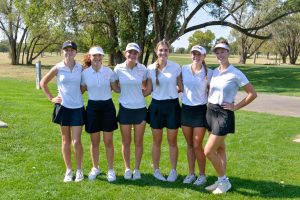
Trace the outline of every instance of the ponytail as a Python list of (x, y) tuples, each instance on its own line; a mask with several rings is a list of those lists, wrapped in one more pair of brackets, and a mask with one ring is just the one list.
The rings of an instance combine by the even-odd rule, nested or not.
[(89, 54), (85, 54), (83, 57), (83, 65), (84, 69), (89, 68), (87, 67), (91, 66), (91, 62), (90, 55)]
[(208, 68), (207, 65), (203, 59), (202, 65), (203, 64), (205, 71), (205, 79), (208, 80), (208, 75), (207, 77), (208, 72)]

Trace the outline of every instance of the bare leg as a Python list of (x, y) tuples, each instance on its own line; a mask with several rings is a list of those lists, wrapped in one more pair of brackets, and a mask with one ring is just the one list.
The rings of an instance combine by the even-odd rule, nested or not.
[(71, 130), (69, 126), (60, 126), (61, 135), (62, 139), (62, 153), (65, 165), (68, 169), (72, 169), (71, 158)]
[(174, 169), (176, 170), (178, 158), (178, 152), (177, 139), (177, 135), (178, 129), (168, 129), (167, 131), (167, 135), (169, 147), (169, 152), (171, 165), (172, 169)]
[(74, 148), (77, 169), (81, 169), (82, 168), (83, 150), (82, 144), (81, 141), (82, 126), (72, 126), (72, 141)]
[(134, 134), (135, 152), (135, 169), (139, 169), (143, 153), (143, 141), (145, 129), (146, 122), (144, 121), (140, 124), (138, 124), (134, 125)]
[(108, 166), (109, 171), (111, 169), (113, 169), (114, 155), (114, 151), (113, 136), (113, 132), (103, 132), (103, 138), (106, 150), (106, 154)]
[(203, 144), (202, 146), (204, 136), (205, 136), (206, 129), (204, 128), (200, 128), (200, 127), (198, 128), (194, 128), (193, 131), (193, 145), (196, 159), (199, 167), (200, 175), (205, 175), (206, 158), (204, 153)]
[(99, 152), (100, 136), (100, 132), (98, 132), (90, 134), (91, 141), (90, 150), (92, 161), (93, 167), (95, 168), (99, 168)]
[(186, 140), (187, 146), (187, 157), (189, 169), (189, 174), (194, 174), (195, 166), (195, 155), (193, 147), (193, 129), (192, 127), (182, 126), (182, 130)]
[(161, 147), (162, 139), (163, 129), (152, 129), (153, 140), (152, 151), (152, 157), (154, 170), (157, 169), (159, 169), (160, 158), (161, 154)]
[(132, 125), (120, 125), (121, 129), (122, 139), (122, 152), (125, 168), (126, 169), (130, 169), (130, 154), (131, 136), (131, 129)]
[[(220, 158), (219, 153), (218, 155), (218, 150), (223, 144), (226, 136), (218, 136), (211, 134), (210, 135), (207, 142), (205, 147), (204, 152), (206, 156), (211, 162), (217, 173), (218, 177), (220, 177), (224, 176), (226, 172), (222, 163), (223, 162)], [(225, 162), (226, 164), (226, 161)]]

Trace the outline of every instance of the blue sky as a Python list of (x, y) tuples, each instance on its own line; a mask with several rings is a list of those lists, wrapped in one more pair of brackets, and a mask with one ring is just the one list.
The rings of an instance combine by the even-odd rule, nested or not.
[[(216, 38), (223, 37), (227, 39), (230, 33), (231, 28), (223, 26), (210, 26), (203, 29), (199, 29), (203, 32), (207, 31), (205, 30), (210, 30), (214, 33)], [(188, 25), (188, 27), (205, 22), (214, 20), (206, 11), (202, 9), (193, 17)], [(194, 32), (193, 30), (192, 32), (186, 33), (186, 34), (182, 36), (174, 42), (172, 44), (175, 48), (182, 47), (187, 48), (189, 44), (188, 39)], [(190, 8), (194, 8), (194, 4), (193, 6), (191, 2), (189, 5)]]

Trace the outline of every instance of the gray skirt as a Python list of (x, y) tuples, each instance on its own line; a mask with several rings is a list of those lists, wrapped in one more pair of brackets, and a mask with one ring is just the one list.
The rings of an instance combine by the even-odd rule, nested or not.
[(220, 105), (216, 104), (213, 104), (209, 103), (207, 107), (207, 110), (206, 117), (208, 125), (208, 129), (211, 133), (212, 134), (219, 136), (224, 136), (228, 134), (229, 133), (234, 133), (235, 131), (235, 119), (234, 112), (232, 111), (223, 109)]

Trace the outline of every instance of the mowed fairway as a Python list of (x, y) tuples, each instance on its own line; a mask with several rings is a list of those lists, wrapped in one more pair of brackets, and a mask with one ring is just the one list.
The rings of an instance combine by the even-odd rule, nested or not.
[[(35, 89), (34, 66), (11, 66), (3, 58), (0, 62), (0, 120), (5, 121), (9, 127), (0, 129), (0, 199), (197, 199), (226, 199), (230, 200), (251, 199), (300, 199), (300, 161), (299, 157), (300, 143), (292, 142), (296, 137), (300, 137), (300, 127), (299, 118), (291, 117), (284, 117), (241, 111), (236, 111), (236, 134), (227, 136), (228, 162), (227, 174), (232, 182), (233, 187), (231, 191), (224, 195), (217, 197), (205, 191), (203, 187), (181, 184), (187, 173), (186, 144), (180, 128), (178, 135), (179, 156), (177, 169), (180, 176), (175, 183), (159, 182), (153, 178), (151, 153), (152, 137), (150, 129), (147, 125), (144, 141), (144, 153), (141, 166), (142, 179), (138, 181), (125, 181), (123, 177), (124, 170), (121, 152), (121, 139), (119, 129), (114, 133), (115, 155), (115, 169), (117, 173), (117, 182), (109, 184), (106, 179), (107, 168), (103, 141), (101, 141), (100, 160), (101, 176), (91, 182), (86, 179), (91, 166), (89, 150), (89, 135), (83, 131), (82, 137), (84, 149), (84, 162), (83, 169), (86, 177), (84, 181), (79, 183), (63, 183), (65, 168), (61, 154), (61, 140), (59, 132), (59, 127), (51, 122), (51, 117), (53, 106), (44, 95), (42, 91)], [(255, 86), (258, 91), (296, 96), (300, 96), (300, 68), (296, 66), (272, 66), (246, 65), (241, 67)], [(165, 176), (169, 173), (170, 167), (166, 134), (164, 134), (161, 162), (161, 170)], [(216, 180), (215, 172), (208, 161), (207, 167), (208, 185)], [(55, 63), (62, 58), (54, 56), (43, 61), (48, 66), (43, 69), (43, 74)], [(169, 58), (181, 63), (189, 63), (189, 56), (174, 55)], [(118, 95), (114, 94), (113, 100), (118, 110)], [(214, 58), (212, 57), (207, 60), (210, 65), (216, 66)], [(53, 93), (57, 90), (54, 80), (50, 87)], [(132, 146), (132, 168), (134, 163), (134, 146)], [(148, 105), (151, 98), (147, 98)], [(77, 57), (80, 61), (82, 55)], [(83, 98), (86, 100), (86, 93)]]

